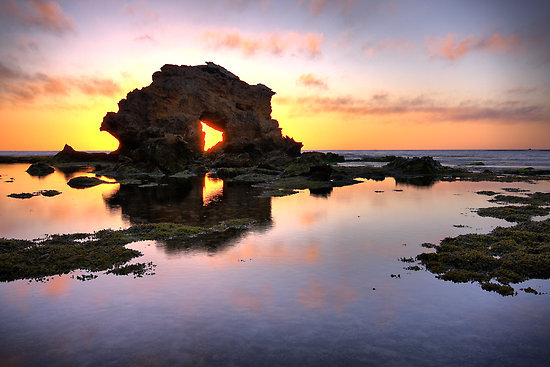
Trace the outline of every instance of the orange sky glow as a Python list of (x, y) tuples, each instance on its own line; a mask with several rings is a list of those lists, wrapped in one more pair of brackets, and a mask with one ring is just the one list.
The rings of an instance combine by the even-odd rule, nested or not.
[(304, 143), (304, 149), (550, 149), (550, 5), (543, 1), (521, 3), (495, 1), (475, 2), (433, 1), (355, 1), (307, 0), (259, 1), (245, 0), (165, 1), (87, 2), (36, 0), (0, 0), (0, 150), (60, 150), (67, 143), (79, 150), (114, 150), (119, 145), (115, 138), (98, 129), (106, 112), (119, 110), (116, 103), (132, 90), (150, 85), (152, 74), (165, 64), (196, 65), (212, 60), (251, 84), (264, 83), (277, 93), (272, 100), (273, 118), (277, 119), (284, 134)]

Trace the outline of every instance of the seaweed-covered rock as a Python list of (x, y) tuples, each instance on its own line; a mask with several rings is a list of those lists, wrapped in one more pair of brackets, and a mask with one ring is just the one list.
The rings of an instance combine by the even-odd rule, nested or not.
[(282, 155), (299, 156), (302, 144), (282, 135), (277, 121), (271, 118), (271, 98), (275, 93), (264, 84), (249, 85), (222, 67), (209, 62), (205, 65), (191, 66), (164, 65), (161, 70), (154, 73), (151, 85), (128, 93), (127, 97), (119, 102), (119, 109), (118, 113), (108, 112), (101, 125), (101, 130), (109, 132), (120, 141), (118, 153), (129, 157), (135, 162), (143, 162), (166, 171), (175, 172), (185, 169), (188, 164), (203, 155), (204, 139), (201, 121), (223, 132), (223, 141), (213, 149), (212, 156), (219, 158), (237, 154), (248, 154), (244, 162), (238, 162), (240, 166), (270, 155)]
[(42, 162), (38, 162), (31, 164), (27, 170), (26, 171), (29, 175), (36, 176), (45, 176), (50, 174), (54, 172), (54, 168), (49, 165)]

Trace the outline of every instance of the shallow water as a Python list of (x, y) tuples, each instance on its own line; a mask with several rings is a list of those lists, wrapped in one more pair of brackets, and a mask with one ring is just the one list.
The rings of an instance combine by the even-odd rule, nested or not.
[[(420, 244), (467, 232), (485, 233), (506, 221), (476, 216), (470, 209), (492, 205), (474, 191), (516, 187), (536, 191), (550, 191), (550, 183), (440, 182), (424, 187), (396, 184), (393, 179), (365, 182), (316, 196), (305, 190), (295, 195), (273, 199), (257, 197), (258, 191), (246, 186), (229, 184), (209, 177), (168, 182), (168, 186), (137, 188), (111, 184), (83, 190), (72, 189), (65, 184), (69, 176), (57, 171), (43, 179), (32, 178), (24, 172), (28, 165), (0, 165), (0, 237), (34, 238), (49, 233), (88, 232), (104, 228), (122, 228), (134, 223), (172, 221), (193, 224), (213, 224), (228, 218), (253, 217), (258, 225), (241, 235), (222, 239), (217, 250), (190, 250), (181, 244), (149, 241), (129, 245), (145, 254), (132, 262), (154, 262), (156, 275), (139, 278), (100, 274), (98, 278), (84, 283), (67, 274), (43, 283), (20, 281), (0, 284), (0, 359), (5, 365), (251, 365), (344, 365), (403, 366), (477, 365), (490, 366), (545, 365), (550, 357), (550, 296), (522, 293), (510, 298), (483, 291), (477, 284), (456, 284), (442, 281), (425, 271), (407, 271), (399, 258), (414, 256), (425, 250)], [(43, 190), (56, 188), (64, 193), (51, 199), (39, 196), (24, 200), (5, 197), (8, 193)], [(549, 280), (531, 280), (514, 288), (529, 286), (543, 292), (550, 292)]]

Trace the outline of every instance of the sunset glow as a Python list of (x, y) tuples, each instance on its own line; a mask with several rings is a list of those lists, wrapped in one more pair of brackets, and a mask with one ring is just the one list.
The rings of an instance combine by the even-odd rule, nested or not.
[(206, 174), (204, 177), (203, 193), (202, 198), (203, 196), (203, 205), (205, 206), (216, 199), (218, 197), (223, 194), (223, 180), (217, 178), (211, 177), (211, 174)]
[(60, 150), (66, 142), (79, 150), (115, 150), (119, 143), (107, 133), (98, 131), (103, 117), (108, 111), (118, 111), (117, 103), (130, 91), (150, 85), (152, 74), (165, 64), (196, 65), (212, 60), (251, 84), (265, 84), (276, 92), (272, 102), (272, 117), (278, 120), (284, 134), (304, 143), (304, 149), (449, 149), (550, 148), (550, 58), (550, 3), (542, 1), (519, 2), (394, 1), (389, 2), (310, 0), (255, 1), (207, 0), (201, 2), (132, 0), (124, 2), (106, 2), (27, 0), (2, 0), (0, 4), (0, 129), (0, 150)]
[(213, 128), (202, 122), (201, 123), (202, 130), (205, 134), (205, 140), (204, 151), (207, 151), (218, 143), (223, 140), (223, 132), (220, 131)]

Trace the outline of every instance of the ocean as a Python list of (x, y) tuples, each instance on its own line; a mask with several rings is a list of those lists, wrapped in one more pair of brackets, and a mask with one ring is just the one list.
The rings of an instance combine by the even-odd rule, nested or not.
[[(29, 164), (0, 164), (0, 238), (33, 239), (64, 233), (92, 233), (106, 228), (117, 230), (139, 224), (169, 222), (208, 227), (229, 219), (250, 218), (256, 222), (252, 228), (220, 238), (205, 246), (191, 246), (183, 240), (134, 241), (126, 246), (144, 254), (129, 263), (154, 263), (154, 272), (141, 276), (120, 276), (102, 271), (77, 270), (37, 280), (25, 279), (0, 282), (0, 364), (15, 366), (117, 366), (124, 365), (257, 366), (547, 366), (550, 356), (550, 279), (531, 279), (512, 286), (518, 293), (507, 297), (483, 290), (479, 283), (455, 283), (443, 280), (425, 269), (413, 270), (409, 262), (422, 253), (434, 251), (421, 245), (469, 233), (486, 234), (498, 227), (509, 227), (514, 224), (498, 218), (478, 216), (476, 208), (497, 206), (481, 190), (524, 196), (528, 193), (550, 192), (550, 181), (501, 182), (439, 181), (425, 187), (392, 179), (368, 180), (322, 193), (306, 189), (285, 197), (266, 197), (253, 185), (221, 180), (209, 174), (142, 186), (111, 183), (84, 189), (73, 189), (66, 184), (73, 176), (95, 176), (87, 167), (80, 171), (57, 169), (47, 177), (33, 177), (25, 172)], [(431, 156), (452, 167), (482, 161), (485, 167), (500, 169), (532, 167), (546, 170), (550, 165), (550, 151), (333, 151), (351, 159), (374, 155)], [(57, 190), (62, 193), (51, 198), (39, 195), (26, 199), (8, 197), (11, 193), (34, 192)], [(2, 152), (6, 155), (42, 154), (46, 152)], [(531, 288), (542, 294), (536, 295), (521, 290)]]
[[(406, 157), (420, 157), (429, 156), (439, 161), (444, 165), (455, 167), (466, 167), (471, 170), (478, 171), (486, 169), (500, 170), (526, 168), (530, 167), (539, 170), (550, 170), (550, 150), (315, 150), (322, 152), (332, 152), (343, 156), (348, 160), (359, 159), (363, 157), (379, 157), (392, 155)], [(58, 151), (0, 151), (0, 156), (54, 156)], [(355, 162), (354, 165), (381, 165), (374, 162)], [(107, 151), (86, 151), (89, 153), (110, 153)], [(470, 165), (481, 161), (484, 165)]]

